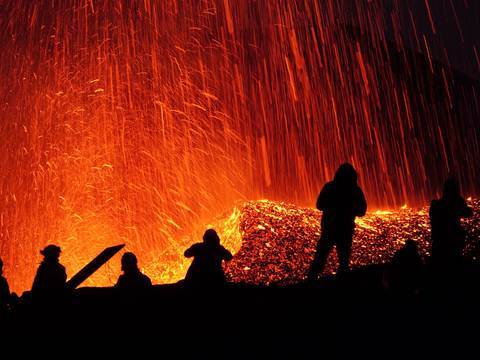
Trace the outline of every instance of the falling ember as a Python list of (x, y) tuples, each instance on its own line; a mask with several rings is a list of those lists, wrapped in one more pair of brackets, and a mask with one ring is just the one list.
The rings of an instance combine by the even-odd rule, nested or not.
[[(464, 191), (478, 196), (480, 151), (478, 83), (456, 73), (447, 61), (439, 62), (441, 23), (437, 21), (432, 1), (423, 2), (421, 15), (399, 0), (387, 8), (381, 1), (252, 1), (206, 0), (124, 1), (75, 0), (51, 1), (5, 0), (0, 3), (0, 136), (0, 252), (10, 284), (18, 292), (29, 288), (40, 257), (39, 250), (48, 243), (57, 243), (63, 248), (61, 259), (71, 276), (107, 246), (125, 242), (127, 249), (136, 253), (145, 272), (159, 283), (181, 279), (188, 264), (181, 254), (188, 245), (199, 240), (207, 224), (221, 228), (222, 238), (238, 250), (241, 241), (235, 230), (242, 200), (266, 198), (304, 205), (312, 204), (322, 184), (328, 180), (341, 162), (350, 161), (357, 169), (371, 208), (397, 208), (403, 204), (424, 204), (435, 195), (448, 171), (458, 174)], [(118, 257), (91, 279), (89, 285), (111, 285), (119, 275)], [(424, 17), (435, 37), (421, 30), (419, 15)], [(475, 65), (478, 45), (469, 50)], [(457, 19), (458, 34), (468, 35)], [(462, 8), (454, 5), (455, 20)], [(407, 22), (400, 21), (402, 13), (409, 14)]]

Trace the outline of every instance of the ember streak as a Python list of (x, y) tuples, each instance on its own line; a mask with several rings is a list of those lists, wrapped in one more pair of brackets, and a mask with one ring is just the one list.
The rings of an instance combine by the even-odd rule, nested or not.
[[(288, 284), (304, 280), (315, 252), (316, 244), (320, 235), (320, 226), (321, 212), (310, 208), (303, 208), (290, 204), (265, 200), (246, 202), (239, 216), (242, 245), (232, 261), (225, 268), (230, 281), (260, 284)], [(351, 261), (352, 267), (356, 267), (387, 262), (398, 249), (409, 239), (416, 240), (421, 254), (425, 259), (429, 256), (430, 246), (430, 229), (428, 213), (428, 207), (420, 208), (411, 208), (405, 206), (397, 210), (369, 212), (364, 218), (357, 218)], [(469, 200), (468, 204), (474, 208), (474, 216), (463, 223), (468, 232), (465, 256), (475, 260), (480, 254), (479, 240), (480, 232), (480, 200)], [(336, 255), (331, 254), (324, 275), (333, 273), (336, 268)]]

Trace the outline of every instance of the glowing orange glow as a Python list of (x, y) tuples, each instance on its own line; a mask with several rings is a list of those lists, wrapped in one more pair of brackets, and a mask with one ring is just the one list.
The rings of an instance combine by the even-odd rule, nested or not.
[[(264, 200), (247, 202), (241, 207), (238, 219), (243, 241), (242, 245), (231, 262), (226, 265), (226, 273), (230, 281), (244, 282), (258, 284), (288, 284), (305, 280), (316, 250), (316, 245), (321, 234), (320, 222), (321, 212), (311, 208), (305, 208), (290, 204)], [(388, 211), (375, 211), (367, 213), (364, 217), (356, 219), (356, 228), (353, 240), (351, 263), (352, 268), (388, 262), (396, 251), (404, 245), (406, 240), (415, 240), (420, 254), (427, 262), (431, 247), (428, 208), (406, 208), (402, 207)], [(480, 200), (472, 200), (474, 216), (463, 223), (467, 233), (464, 255), (470, 259), (478, 259), (480, 255)], [(323, 275), (333, 274), (338, 266), (334, 250), (330, 257)]]
[[(478, 111), (475, 88), (454, 80), (452, 69), (440, 72), (432, 56), (436, 45), (414, 30), (426, 58), (420, 61), (409, 49), (409, 44), (398, 33), (394, 43), (387, 41), (385, 12), (380, 2), (327, 1), (134, 0), (126, 1), (69, 0), (55, 1), (4, 0), (0, 6), (0, 136), (0, 255), (5, 263), (5, 273), (14, 291), (29, 289), (40, 258), (39, 250), (49, 242), (62, 246), (61, 260), (70, 277), (106, 247), (125, 242), (126, 250), (135, 252), (143, 269), (156, 282), (172, 282), (183, 277), (188, 264), (183, 257), (184, 248), (199, 240), (207, 225), (218, 226), (223, 242), (235, 252), (242, 244), (238, 229), (239, 204), (250, 199), (266, 198), (309, 206), (340, 163), (350, 161), (359, 171), (359, 180), (372, 208), (397, 208), (402, 204), (425, 204), (438, 190), (448, 170), (459, 174), (465, 191), (477, 196), (480, 155), (477, 130)], [(119, 254), (84, 285), (111, 285), (119, 278)], [(430, 2), (425, 1), (431, 26), (436, 25)], [(274, 232), (266, 223), (263, 230)]]

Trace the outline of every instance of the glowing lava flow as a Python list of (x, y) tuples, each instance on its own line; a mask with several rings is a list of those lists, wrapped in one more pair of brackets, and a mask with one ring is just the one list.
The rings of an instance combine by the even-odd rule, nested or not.
[[(303, 208), (290, 204), (263, 200), (249, 202), (244, 205), (239, 219), (243, 242), (242, 246), (226, 269), (230, 281), (260, 284), (288, 284), (304, 280), (314, 255), (315, 249), (320, 233), (321, 212), (310, 208)], [(408, 238), (417, 241), (420, 253), (425, 258), (429, 256), (430, 242), (430, 230), (427, 207), (419, 209), (404, 207), (397, 210), (370, 212), (365, 217), (357, 219), (351, 259), (352, 267), (356, 267), (387, 262)], [(466, 221), (464, 225), (468, 232), (467, 243), (464, 253), (467, 258), (480, 259), (480, 200), (475, 200), (468, 203), (474, 208), (474, 216)], [(331, 274), (336, 268), (336, 256), (331, 255), (324, 274)]]
[[(457, 172), (465, 192), (477, 194), (480, 167), (478, 84), (456, 73), (449, 63), (434, 12), (412, 12), (407, 1), (393, 1), (390, 7), (379, 1), (327, 0), (323, 1), (143, 0), (116, 1), (110, 0), (2, 0), (0, 6), (0, 254), (5, 263), (5, 273), (15, 291), (29, 289), (40, 258), (39, 250), (48, 243), (57, 243), (64, 249), (61, 258), (71, 276), (104, 248), (121, 242), (137, 255), (147, 274), (160, 283), (178, 280), (185, 274), (184, 248), (200, 238), (205, 224), (234, 206), (235, 202), (264, 198), (308, 205), (341, 162), (350, 161), (359, 171), (360, 182), (369, 202), (380, 208), (396, 207), (406, 202), (424, 204), (434, 197), (448, 171)], [(118, 256), (85, 285), (110, 285), (119, 277)], [(426, 17), (433, 30), (420, 30), (418, 17)], [(468, 8), (468, 0), (454, 6)], [(477, 49), (466, 49), (473, 59)]]

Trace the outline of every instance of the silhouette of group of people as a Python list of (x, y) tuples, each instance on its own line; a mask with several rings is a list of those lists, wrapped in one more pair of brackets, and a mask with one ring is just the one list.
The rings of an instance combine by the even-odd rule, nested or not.
[[(308, 273), (307, 279), (311, 281), (316, 279), (323, 270), (330, 252), (335, 245), (339, 264), (337, 273), (342, 274), (349, 270), (350, 257), (355, 226), (355, 218), (364, 216), (368, 207), (363, 193), (357, 182), (357, 174), (353, 166), (348, 163), (344, 163), (337, 170), (332, 181), (326, 183), (322, 189), (317, 199), (316, 206), (318, 210), (322, 211), (321, 228), (321, 236), (318, 242), (315, 256)], [(442, 198), (432, 200), (430, 205), (429, 216), (431, 227), (431, 243), (432, 247), (430, 261), (435, 270), (442, 272), (455, 270), (462, 262), (462, 255), (465, 244), (466, 233), (461, 224), (461, 219), (471, 217), (473, 212), (461, 195), (458, 180), (453, 177), (448, 177), (444, 184)], [(396, 252), (387, 267), (384, 278), (388, 288), (397, 291), (413, 293), (419, 289), (423, 276), (423, 260), (419, 254), (416, 242), (411, 239), (407, 239), (404, 246)]]
[[(345, 162), (337, 170), (332, 181), (327, 182), (321, 190), (316, 202), (316, 207), (323, 213), (321, 221), (321, 235), (317, 245), (316, 252), (307, 277), (309, 281), (315, 281), (324, 269), (328, 256), (335, 245), (338, 261), (338, 274), (344, 274), (349, 270), (353, 236), (355, 229), (355, 218), (365, 216), (367, 209), (367, 203), (363, 191), (359, 186), (357, 172), (351, 164)], [(466, 234), (461, 224), (461, 219), (472, 216), (472, 210), (461, 196), (458, 181), (453, 178), (448, 178), (444, 185), (442, 198), (432, 200), (430, 207), (431, 237), (432, 244), (431, 261), (434, 266), (445, 269), (456, 265), (461, 261)], [(222, 285), (226, 281), (222, 265), (223, 261), (230, 261), (233, 255), (220, 244), (220, 239), (215, 229), (207, 229), (203, 236), (203, 242), (194, 244), (185, 251), (184, 256), (193, 259), (185, 278), (185, 284), (205, 287)], [(31, 290), (32, 295), (40, 299), (58, 296), (65, 290), (67, 276), (64, 266), (59, 263), (61, 248), (55, 245), (49, 245), (40, 251), (44, 258), (37, 270)], [(423, 263), (418, 251), (416, 242), (408, 239), (405, 244), (393, 257), (387, 269), (384, 280), (390, 288), (399, 288), (414, 292), (418, 285), (418, 273)], [(122, 273), (114, 287), (120, 290), (139, 292), (152, 286), (151, 279), (140, 271), (135, 254), (126, 251), (121, 258)], [(0, 311), (8, 310), (10, 293), (7, 281), (2, 275), (3, 264), (0, 258)]]
[[(208, 229), (203, 236), (203, 242), (194, 244), (186, 250), (184, 255), (188, 258), (193, 257), (192, 263), (186, 274), (185, 283), (189, 285), (207, 287), (217, 287), (226, 282), (222, 264), (223, 260), (230, 261), (233, 256), (227, 249), (220, 244), (220, 239), (215, 229)], [(62, 299), (66, 292), (66, 284), (67, 276), (65, 268), (59, 261), (61, 250), (59, 246), (50, 244), (39, 252), (44, 256), (36, 272), (30, 293), (34, 300), (40, 302), (55, 302)], [(121, 267), (122, 273), (113, 287), (118, 290), (130, 294), (142, 294), (152, 286), (151, 279), (139, 269), (136, 255), (131, 252), (125, 252), (121, 259)], [(0, 314), (8, 311), (11, 298), (8, 282), (2, 274), (4, 264), (0, 258)]]
[[(345, 162), (337, 170), (333, 180), (325, 184), (317, 198), (316, 207), (323, 213), (321, 221), (321, 236), (318, 242), (315, 256), (308, 273), (307, 279), (311, 281), (316, 279), (323, 270), (330, 252), (335, 245), (339, 264), (337, 273), (342, 274), (349, 270), (350, 257), (355, 226), (355, 218), (365, 216), (367, 205), (363, 192), (357, 184), (357, 173), (351, 164)], [(443, 274), (456, 271), (462, 263), (466, 236), (466, 232), (461, 224), (461, 219), (471, 217), (473, 212), (460, 193), (460, 188), (457, 178), (449, 177), (445, 182), (441, 198), (432, 200), (430, 205), (429, 216), (431, 227), (431, 249), (430, 264), (437, 273)], [(407, 294), (416, 293), (420, 287), (425, 275), (423, 269), (423, 260), (418, 252), (417, 243), (411, 239), (407, 239), (403, 247), (396, 252), (387, 266), (384, 275), (384, 283), (388, 289), (398, 293)]]

